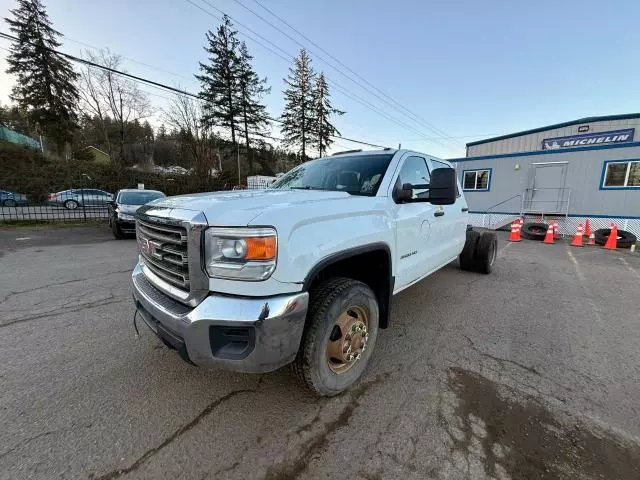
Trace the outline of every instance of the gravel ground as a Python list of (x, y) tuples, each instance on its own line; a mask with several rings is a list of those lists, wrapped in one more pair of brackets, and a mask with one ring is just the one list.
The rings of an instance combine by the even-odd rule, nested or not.
[(134, 240), (114, 241), (106, 227), (62, 229), (9, 229), (0, 231), (0, 478), (192, 478), (197, 479), (376, 478), (496, 478), (640, 478), (640, 318), (638, 314), (640, 254), (527, 242), (507, 244), (503, 233), (497, 267), (490, 277), (461, 271), (454, 263), (395, 297), (390, 327), (379, 336), (372, 364), (356, 388), (338, 398), (316, 399), (297, 385), (287, 369), (261, 376), (200, 369), (188, 365), (144, 328), (138, 341), (133, 336), (130, 273), (137, 257)]

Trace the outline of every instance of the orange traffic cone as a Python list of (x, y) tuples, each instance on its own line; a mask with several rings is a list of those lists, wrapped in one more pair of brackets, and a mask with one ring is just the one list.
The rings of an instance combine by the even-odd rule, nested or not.
[(558, 223), (557, 221), (553, 221), (552, 223), (553, 229), (553, 233), (554, 239), (560, 238), (559, 237), (559, 232)]
[(517, 219), (512, 223), (511, 228), (510, 236), (507, 240), (513, 242), (517, 242), (521, 241), (520, 231), (521, 229), (521, 224)]
[(584, 236), (589, 237), (590, 237), (592, 233), (590, 223), (589, 217), (588, 219), (587, 217), (584, 232)]
[(593, 232), (589, 235), (589, 240), (587, 245), (592, 246), (596, 245), (595, 244), (595, 236)]
[(571, 243), (571, 246), (579, 247), (583, 247), (583, 228), (582, 224), (579, 224), (575, 235)]
[(549, 224), (549, 226), (543, 242), (544, 243), (549, 244), (553, 244), (555, 243), (554, 238), (554, 229), (552, 224)]
[(615, 224), (611, 224), (611, 231), (609, 236), (604, 246), (605, 249), (609, 249), (614, 250), (617, 248), (617, 236), (618, 230), (616, 225)]

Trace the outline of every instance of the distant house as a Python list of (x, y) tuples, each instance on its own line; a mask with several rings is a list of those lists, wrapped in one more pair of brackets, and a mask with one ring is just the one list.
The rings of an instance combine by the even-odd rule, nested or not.
[(103, 164), (107, 164), (111, 163), (111, 159), (109, 154), (93, 146), (89, 146), (85, 148), (85, 151), (91, 155), (95, 163)]

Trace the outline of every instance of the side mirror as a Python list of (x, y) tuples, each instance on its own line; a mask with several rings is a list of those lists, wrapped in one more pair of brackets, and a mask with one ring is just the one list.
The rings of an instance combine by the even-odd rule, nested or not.
[(411, 184), (406, 183), (401, 186), (399, 185), (394, 189), (393, 194), (393, 198), (396, 203), (402, 203), (410, 201), (413, 197), (413, 189)]
[(456, 179), (455, 170), (451, 168), (437, 168), (431, 172), (429, 196), (430, 203), (437, 205), (450, 205), (455, 203), (456, 199)]

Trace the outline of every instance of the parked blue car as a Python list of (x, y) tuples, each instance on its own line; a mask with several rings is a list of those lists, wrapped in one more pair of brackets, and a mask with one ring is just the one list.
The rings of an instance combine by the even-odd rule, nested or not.
[(0, 190), (0, 206), (5, 207), (14, 207), (20, 205), (27, 205), (27, 199), (26, 195), (20, 194), (15, 192), (4, 190)]

